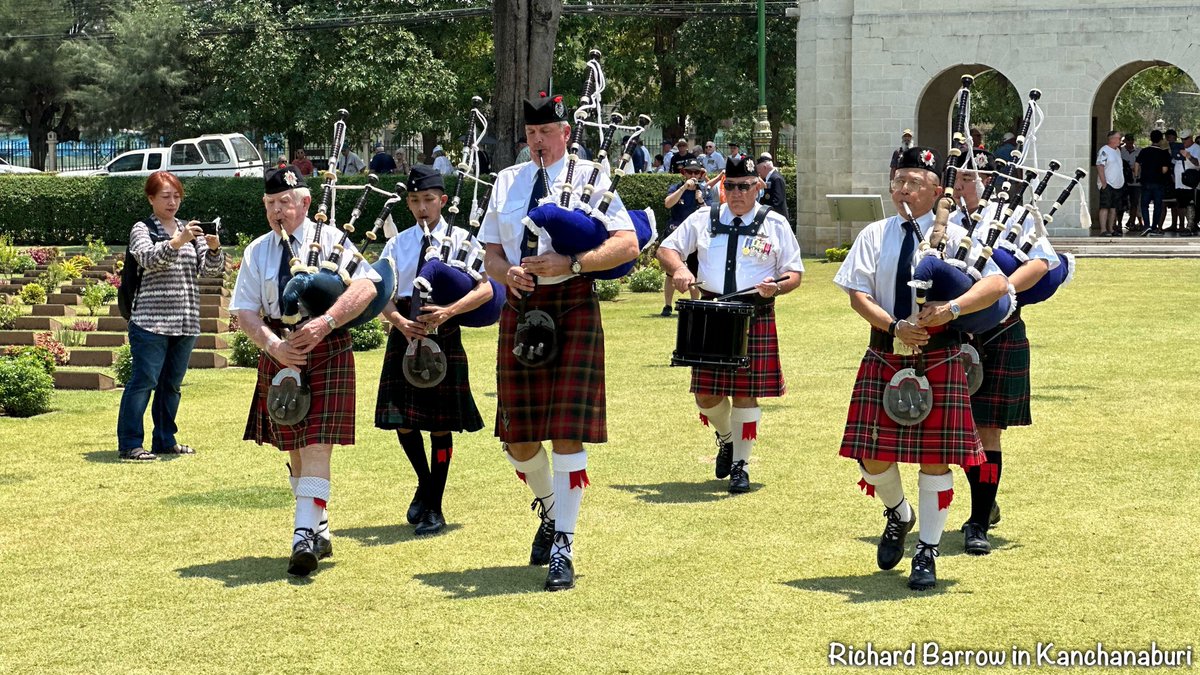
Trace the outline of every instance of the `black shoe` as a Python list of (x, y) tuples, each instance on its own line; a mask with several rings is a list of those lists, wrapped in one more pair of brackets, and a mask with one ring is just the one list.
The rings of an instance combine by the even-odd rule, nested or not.
[(665, 317), (670, 317), (672, 313), (672, 309), (669, 305), (665, 305), (662, 310), (660, 316)]
[(436, 534), (442, 531), (446, 525), (443, 515), (440, 511), (432, 509), (428, 509), (424, 511), (421, 520), (414, 529), (414, 533), (419, 536)]
[(750, 492), (750, 485), (748, 473), (745, 468), (746, 462), (741, 460), (732, 464), (729, 475), (729, 484), (728, 491), (732, 494), (738, 494)]
[(994, 526), (1000, 522), (1001, 518), (1001, 512), (998, 503), (994, 501), (993, 506), (990, 513), (989, 520), (989, 527)]
[(289, 575), (304, 577), (316, 570), (318, 565), (318, 544), (314, 540), (318, 538), (311, 529), (301, 528), (295, 531), (302, 534), (302, 538), (294, 544), (287, 571)]
[(724, 479), (730, 476), (732, 461), (733, 442), (729, 441), (722, 441), (719, 432), (716, 435), (718, 450), (715, 460), (715, 475), (717, 479)]
[(567, 533), (555, 533), (554, 538), (558, 550), (550, 557), (548, 575), (544, 586), (545, 590), (551, 592), (572, 589), (575, 584), (575, 576), (572, 559), (565, 553), (570, 551), (570, 545)]
[(877, 565), (882, 570), (889, 570), (895, 567), (903, 557), (906, 537), (913, 528), (916, 521), (916, 512), (910, 507), (911, 517), (907, 522), (900, 519), (898, 505), (894, 508), (885, 508), (884, 514), (887, 521), (877, 547)]
[(1164, 236), (1164, 231), (1160, 229), (1153, 229), (1149, 231), (1148, 236), (1155, 237), (1160, 237)]
[(971, 555), (989, 555), (992, 549), (991, 545), (987, 537), (987, 529), (979, 524), (968, 522), (963, 525), (962, 530), (965, 536), (964, 545), (965, 552)]
[(331, 537), (327, 536), (322, 536), (322, 530), (328, 535), (328, 526), (327, 521), (322, 521), (319, 526), (316, 538), (318, 560), (322, 560), (331, 557), (333, 552)]
[(549, 564), (555, 531), (555, 521), (547, 517), (544, 504), (540, 498), (536, 498), (531, 505), (531, 510), (541, 507), (538, 515), (542, 519), (532, 544), (530, 558), (530, 565), (539, 566)]
[(937, 582), (935, 558), (940, 555), (937, 545), (930, 545), (918, 540), (917, 552), (912, 561), (908, 587), (913, 590), (921, 591), (934, 588)]
[(414, 525), (422, 521), (422, 516), (425, 510), (424, 506), (421, 499), (421, 491), (419, 485), (408, 508), (406, 515), (407, 522)]

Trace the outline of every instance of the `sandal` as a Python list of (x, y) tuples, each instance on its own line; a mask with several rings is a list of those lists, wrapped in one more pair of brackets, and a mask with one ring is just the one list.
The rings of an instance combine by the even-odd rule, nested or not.
[(162, 455), (190, 455), (195, 454), (195, 450), (189, 446), (181, 444), (176, 444), (173, 448), (164, 450), (156, 451)]
[(126, 451), (118, 451), (119, 460), (132, 461), (154, 461), (158, 459), (157, 455), (146, 451), (144, 448), (136, 448)]

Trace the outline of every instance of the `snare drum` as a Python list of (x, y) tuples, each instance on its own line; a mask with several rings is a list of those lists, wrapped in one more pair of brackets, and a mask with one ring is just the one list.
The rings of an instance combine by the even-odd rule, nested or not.
[(742, 302), (702, 300), (677, 300), (675, 307), (678, 313), (677, 339), (676, 348), (671, 357), (670, 366), (699, 366), (715, 368), (742, 369), (749, 367), (748, 344), (750, 326), (755, 310), (754, 305)]

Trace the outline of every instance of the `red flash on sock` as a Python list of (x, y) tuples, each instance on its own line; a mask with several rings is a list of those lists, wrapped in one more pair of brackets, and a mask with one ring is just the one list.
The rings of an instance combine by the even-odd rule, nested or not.
[[(437, 463), (445, 463), (449, 462), (452, 456), (452, 448), (445, 449), (439, 449), (437, 453)], [(519, 471), (517, 475), (521, 475)]]
[(709, 425), (709, 420), (705, 414), (701, 413), (699, 415), (700, 422), (704, 425), (702, 426), (708, 427)]
[(527, 484), (526, 476), (523, 472), (517, 471), (515, 472), (516, 476), (523, 482)]
[(869, 483), (865, 479), (861, 479), (858, 483), (860, 490), (864, 492), (868, 497), (875, 497), (875, 486)]
[(591, 485), (585, 469), (574, 471), (569, 472), (569, 489), (581, 488)]
[(993, 463), (985, 463), (979, 467), (979, 478), (982, 483), (993, 484), (998, 484), (999, 475), (998, 466)]
[(757, 437), (757, 421), (752, 421), (743, 423), (742, 436), (742, 440), (755, 440)]
[(940, 491), (938, 493), (938, 510), (944, 510), (948, 508), (953, 500), (954, 492), (953, 488), (948, 490)]
[(318, 506), (323, 509), (327, 508), (327, 500), (319, 498), (314, 498), (314, 503)]

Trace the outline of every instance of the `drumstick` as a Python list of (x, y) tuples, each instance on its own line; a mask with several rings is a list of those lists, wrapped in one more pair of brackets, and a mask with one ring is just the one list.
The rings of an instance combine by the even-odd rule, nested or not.
[[(750, 293), (756, 291), (755, 286), (741, 290), (714, 298), (714, 301), (723, 301), (738, 296)], [(790, 275), (786, 274), (781, 277), (770, 280), (777, 284), (790, 278)]]

